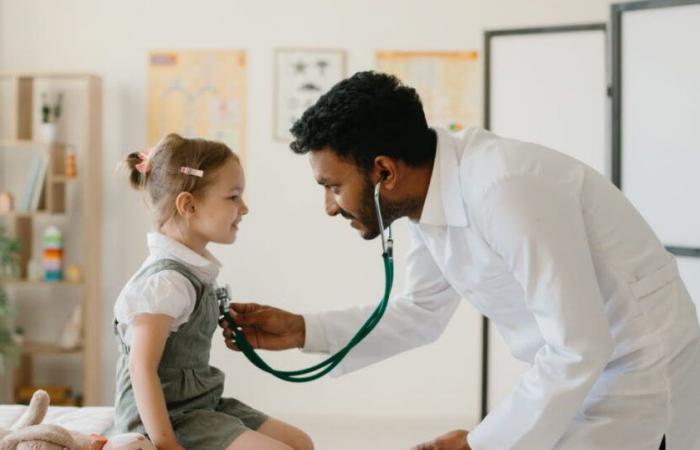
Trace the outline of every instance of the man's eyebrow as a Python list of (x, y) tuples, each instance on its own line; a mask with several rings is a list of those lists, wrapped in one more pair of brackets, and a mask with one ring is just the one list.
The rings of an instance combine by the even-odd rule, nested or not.
[(320, 178), (316, 180), (319, 185), (323, 185), (323, 186), (331, 184), (329, 180), (327, 178), (323, 177)]

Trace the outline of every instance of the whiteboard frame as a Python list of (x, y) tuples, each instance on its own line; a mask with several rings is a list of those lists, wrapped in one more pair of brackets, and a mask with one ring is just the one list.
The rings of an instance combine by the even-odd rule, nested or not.
[[(638, 1), (611, 5), (610, 32), (611, 36), (612, 82), (612, 124), (611, 133), (612, 143), (611, 147), (612, 155), (612, 176), (613, 182), (623, 193), (622, 154), (622, 106), (622, 83), (623, 79), (622, 56), (623, 22), (622, 17), (625, 12), (652, 9), (692, 5), (700, 5), (700, 0), (651, 0), (647, 1)], [(700, 248), (672, 246), (666, 246), (667, 251), (675, 255), (689, 257), (700, 257)]]
[[(607, 44), (607, 25), (603, 23), (588, 23), (584, 24), (539, 27), (493, 30), (484, 31), (484, 109), (483, 118), (484, 128), (490, 129), (491, 123), (491, 60), (492, 56), (491, 43), (492, 39), (503, 36), (560, 33), (602, 31), (605, 35)], [(489, 333), (489, 319), (483, 316), (482, 320), (481, 379), (481, 418), (487, 417), (489, 406), (488, 402), (489, 378)], [(608, 89), (608, 96), (611, 90)]]

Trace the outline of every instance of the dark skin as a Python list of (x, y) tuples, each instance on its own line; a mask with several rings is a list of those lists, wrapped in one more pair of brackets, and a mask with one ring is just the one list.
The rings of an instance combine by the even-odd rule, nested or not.
[[(329, 216), (341, 216), (350, 221), (350, 225), (357, 230), (364, 239), (373, 239), (379, 235), (379, 227), (374, 210), (373, 195), (374, 185), (382, 179), (380, 192), (383, 221), (386, 227), (401, 216), (415, 222), (420, 219), (432, 172), (432, 164), (418, 167), (409, 166), (402, 161), (385, 156), (378, 156), (370, 170), (364, 170), (351, 161), (339, 158), (331, 147), (309, 152), (309, 159), (314, 177), (324, 189), (324, 207)], [(250, 344), (256, 349), (281, 350), (303, 347), (305, 342), (305, 324), (302, 316), (276, 308), (255, 303), (234, 303), (230, 305), (231, 315), (242, 330)], [(417, 445), (411, 450), (469, 450), (466, 430), (453, 430), (431, 441)], [(227, 347), (235, 351), (239, 350), (232, 338), (232, 332), (222, 320), (223, 332)]]

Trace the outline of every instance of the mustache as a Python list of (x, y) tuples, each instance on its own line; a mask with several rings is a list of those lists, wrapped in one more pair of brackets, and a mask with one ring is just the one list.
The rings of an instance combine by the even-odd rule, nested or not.
[(340, 211), (340, 215), (346, 219), (351, 220), (356, 218), (345, 211), (341, 209)]

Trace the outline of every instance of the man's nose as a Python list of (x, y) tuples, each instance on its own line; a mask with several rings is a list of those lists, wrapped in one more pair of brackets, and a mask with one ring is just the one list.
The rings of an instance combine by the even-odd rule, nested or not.
[(325, 207), (326, 213), (330, 216), (336, 216), (341, 211), (338, 205), (335, 201), (331, 192), (326, 192), (325, 197)]

